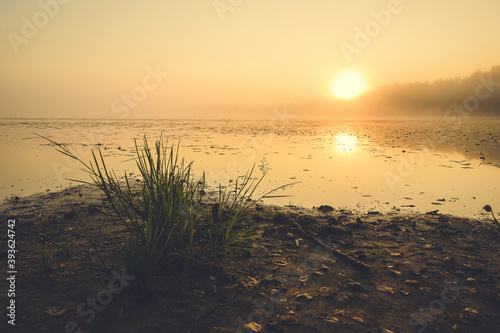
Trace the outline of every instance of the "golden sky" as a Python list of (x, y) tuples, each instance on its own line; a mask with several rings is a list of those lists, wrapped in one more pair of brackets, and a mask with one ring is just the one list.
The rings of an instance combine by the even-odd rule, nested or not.
[(266, 110), (278, 105), (291, 105), (320, 98), (333, 98), (330, 93), (332, 82), (339, 73), (348, 69), (355, 69), (365, 77), (367, 90), (387, 84), (432, 80), (467, 75), (477, 70), (487, 70), (500, 62), (499, 22), (500, 0), (465, 1), (461, 0), (342, 1), (324, 0), (303, 1), (279, 0), (194, 0), (190, 1), (158, 0), (135, 1), (58, 0), (0, 1), (0, 30), (4, 37), (0, 42), (0, 117), (148, 118), (173, 118), (216, 117), (225, 112), (232, 112), (235, 117), (252, 115), (251, 110)]

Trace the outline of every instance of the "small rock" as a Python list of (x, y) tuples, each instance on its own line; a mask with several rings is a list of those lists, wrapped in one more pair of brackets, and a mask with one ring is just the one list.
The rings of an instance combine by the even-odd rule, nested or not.
[(383, 328), (381, 332), (382, 333), (393, 333), (395, 332), (388, 329)]
[(417, 285), (419, 282), (416, 280), (405, 280), (404, 283), (406, 284), (413, 285)]
[(45, 310), (46, 313), (50, 315), (55, 317), (59, 317), (67, 311), (67, 309), (63, 307), (57, 306), (53, 307), (52, 307)]
[(364, 319), (360, 317), (354, 315), (352, 318), (352, 319), (361, 323), (364, 323)]
[(402, 275), (402, 272), (400, 271), (395, 270), (391, 270), (391, 271), (394, 275), (398, 277)]
[(301, 293), (303, 294), (299, 294), (295, 297), (299, 300), (312, 300), (313, 298), (314, 297), (307, 293)]
[(295, 325), (298, 324), (298, 320), (294, 317), (290, 315), (283, 315), (285, 316), (281, 316), (278, 320), (279, 324), (291, 325)]
[(394, 288), (386, 286), (376, 286), (376, 289), (383, 292), (387, 292), (392, 293), (394, 292)]
[(303, 282), (307, 282), (309, 279), (310, 278), (306, 275), (302, 275), (304, 276), (299, 277), (299, 281)]
[(334, 210), (334, 208), (328, 205), (322, 205), (317, 209), (321, 212), (326, 213), (330, 212)]
[(352, 280), (348, 280), (347, 283), (348, 287), (353, 290), (358, 291), (362, 291), (366, 289), (358, 282)]
[(273, 263), (276, 265), (281, 266), (287, 266), (289, 263), (284, 260), (277, 260)]
[(339, 319), (335, 317), (331, 316), (327, 316), (325, 319), (325, 321), (330, 323), (334, 323), (334, 324), (339, 322)]
[(466, 308), (465, 311), (459, 314), (460, 321), (467, 324), (474, 324), (474, 322), (477, 322), (480, 318), (481, 317), (478, 311), (472, 308)]
[(248, 323), (243, 325), (243, 327), (246, 331), (247, 332), (260, 332), (262, 329), (261, 325), (255, 322), (251, 322), (253, 323)]

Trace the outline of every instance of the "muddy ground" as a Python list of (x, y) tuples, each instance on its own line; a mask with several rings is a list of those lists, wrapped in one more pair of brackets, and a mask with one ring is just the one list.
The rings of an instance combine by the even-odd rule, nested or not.
[[(126, 285), (134, 279), (122, 270), (124, 265), (119, 249), (126, 235), (122, 225), (103, 215), (108, 210), (106, 202), (96, 189), (80, 186), (59, 192), (5, 200), (0, 207), (2, 226), (0, 232), (2, 276), (0, 284), (1, 332), (385, 332), (497, 332), (500, 325), (500, 234), (492, 223), (436, 214), (412, 215), (358, 214), (325, 206), (309, 210), (292, 207), (257, 206), (251, 214), (252, 220), (261, 224), (254, 239), (247, 243), (252, 249), (218, 265), (203, 263), (176, 267), (158, 277), (147, 290), (138, 291), (130, 287), (123, 288), (115, 281), (120, 280)], [(9, 304), (7, 273), (7, 222), (15, 218), (16, 261), (15, 304), (15, 326), (7, 324), (6, 308)], [(100, 239), (93, 238), (103, 221), (106, 227)], [(362, 264), (356, 264), (339, 255), (337, 250)]]

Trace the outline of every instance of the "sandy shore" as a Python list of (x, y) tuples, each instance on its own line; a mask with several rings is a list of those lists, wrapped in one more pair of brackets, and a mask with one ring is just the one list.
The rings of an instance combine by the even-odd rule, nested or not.
[[(358, 215), (348, 211), (339, 211), (326, 206), (310, 210), (293, 207), (258, 206), (251, 213), (252, 220), (263, 224), (257, 230), (257, 237), (249, 243), (254, 250), (219, 265), (198, 263), (185, 270), (178, 269), (159, 277), (148, 292), (130, 293), (110, 287), (117, 276), (126, 279), (119, 247), (126, 235), (122, 226), (110, 217), (105, 217), (108, 207), (106, 201), (97, 189), (86, 186), (79, 186), (58, 192), (38, 194), (29, 197), (6, 200), (1, 204), (0, 213), (5, 227), (0, 233), (2, 268), (7, 262), (6, 221), (15, 219), (16, 259), (16, 307), (15, 328), (7, 323), (6, 308), (10, 300), (7, 294), (9, 285), (5, 278), (1, 278), (2, 332), (247, 332), (419, 332), (496, 332), (500, 324), (500, 268), (499, 264), (500, 236), (492, 223), (436, 214), (419, 215), (377, 214)], [(364, 269), (340, 256), (336, 250), (370, 268)], [(100, 238), (93, 238), (97, 230), (105, 222), (105, 228)]]

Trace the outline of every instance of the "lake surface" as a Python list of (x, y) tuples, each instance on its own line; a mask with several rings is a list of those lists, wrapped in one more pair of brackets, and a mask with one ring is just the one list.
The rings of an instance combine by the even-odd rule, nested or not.
[(46, 141), (34, 134), (34, 132), (65, 144), (85, 161), (90, 161), (92, 149), (101, 149), (109, 164), (119, 176), (124, 173), (136, 175), (134, 137), (141, 141), (145, 134), (152, 141), (162, 135), (172, 143), (180, 142), (180, 153), (188, 161), (194, 160), (194, 172), (201, 176), (204, 169), (208, 185), (233, 185), (236, 178), (242, 176), (255, 164), (257, 177), (263, 167), (269, 170), (262, 183), (259, 194), (288, 183), (299, 182), (275, 193), (286, 197), (264, 199), (265, 203), (280, 205), (295, 205), (307, 207), (326, 205), (363, 212), (374, 211), (402, 211), (425, 212), (435, 210), (460, 216), (488, 218), (481, 208), (489, 203), (495, 211), (500, 209), (500, 120), (493, 119), (465, 121), (457, 128), (438, 120), (426, 121), (346, 121), (294, 120), (276, 118), (268, 120), (94, 120), (42, 119), (0, 119), (1, 161), (0, 197), (25, 196), (39, 192), (54, 191), (76, 184), (67, 178), (89, 180), (80, 166), (59, 153)]

